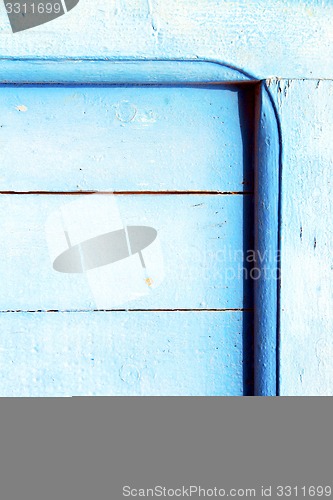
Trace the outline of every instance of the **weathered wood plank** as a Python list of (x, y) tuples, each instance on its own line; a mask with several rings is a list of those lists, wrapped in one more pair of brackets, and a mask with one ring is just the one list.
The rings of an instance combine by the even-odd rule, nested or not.
[(251, 88), (224, 87), (215, 85), (209, 88), (99, 87), (31, 87), (3, 86), (0, 90), (0, 145), (0, 159), (1, 165), (0, 190), (5, 191), (112, 191), (188, 191), (251, 191), (252, 187), (253, 97)]
[(333, 128), (333, 81), (323, 81), (271, 80), (268, 84), (275, 97), (281, 118), (283, 138), (282, 212), (281, 295), (280, 327), (281, 331), (280, 361), (281, 395), (333, 395), (333, 345), (332, 341), (333, 323), (333, 236), (332, 232), (333, 208), (332, 176), (333, 154), (332, 146)]
[(255, 214), (254, 218), (255, 246), (257, 255), (256, 266), (258, 273), (254, 283), (255, 318), (254, 322), (255, 338), (254, 356), (255, 360), (255, 394), (259, 396), (276, 396), (278, 392), (278, 369), (277, 362), (278, 340), (278, 320), (279, 258), (279, 215), (281, 155), (281, 135), (278, 118), (266, 86), (263, 81), (261, 88), (260, 113), (258, 117), (256, 166), (255, 179)]
[(239, 1), (201, 0), (195, 3), (191, 0), (153, 0), (93, 1), (82, 0), (71, 12), (50, 23), (22, 32), (18, 36), (13, 34), (4, 8), (0, 9), (0, 52), (2, 56), (23, 58), (28, 57), (65, 58), (75, 56), (79, 58), (93, 57), (108, 58), (130, 55), (135, 58), (209, 58), (227, 62), (250, 72), (260, 78), (276, 75), (300, 78), (322, 77), (327, 78), (332, 77), (332, 51), (331, 22), (333, 14), (332, 0), (304, 0), (300, 1), (286, 0), (253, 0)]
[(228, 395), (235, 396), (243, 394), (243, 335), (251, 335), (251, 317), (250, 313), (170, 312), (159, 313), (92, 312), (88, 313), (0, 313), (0, 396), (140, 395)]
[[(112, 309), (115, 304), (119, 307), (118, 295), (127, 297), (127, 291), (136, 290), (138, 280), (143, 283), (149, 278), (162, 281), (158, 288), (145, 288), (147, 295), (140, 296), (140, 286), (137, 299), (124, 303), (120, 300), (120, 308), (149, 309), (218, 309), (222, 308), (235, 309), (252, 307), (252, 297), (250, 280), (244, 280), (248, 275), (243, 266), (250, 267), (251, 263), (243, 262), (248, 256), (245, 251), (253, 248), (251, 239), (252, 223), (252, 196), (234, 195), (127, 195), (121, 196), (104, 195), (0, 195), (1, 252), (0, 271), (1, 281), (0, 310), (69, 310), (96, 309), (96, 304), (89, 285), (97, 287), (102, 306), (98, 304), (97, 309)], [(163, 257), (161, 262), (149, 246), (143, 253), (147, 266), (146, 273), (153, 272), (151, 276), (144, 274), (138, 254), (121, 261), (117, 269), (112, 265), (101, 267), (87, 278), (87, 274), (67, 274), (55, 271), (52, 266), (53, 259), (68, 247), (68, 238), (74, 244), (113, 230), (113, 207), (106, 204), (112, 199), (119, 210), (121, 223), (132, 226), (146, 226), (156, 228)], [(112, 268), (110, 275), (105, 268)], [(57, 214), (61, 213), (61, 217), (57, 222)]]

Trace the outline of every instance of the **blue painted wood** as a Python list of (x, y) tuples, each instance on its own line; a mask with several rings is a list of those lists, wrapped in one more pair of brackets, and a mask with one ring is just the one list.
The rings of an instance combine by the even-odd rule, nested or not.
[(216, 85), (207, 87), (87, 87), (30, 87), (2, 86), (0, 110), (1, 117), (0, 140), (2, 144), (0, 161), (3, 166), (0, 185), (2, 191), (184, 191), (206, 191), (239, 192), (252, 190), (252, 128), (251, 89), (242, 87)]
[(82, 57), (78, 58), (71, 57), (67, 58), (55, 57), (40, 58), (32, 57), (17, 58), (13, 57), (0, 57), (0, 82), (4, 84), (40, 84), (45, 83), (57, 85), (62, 84), (72, 84), (121, 85), (146, 84), (171, 85), (189, 83), (195, 84), (212, 83), (245, 82), (253, 78), (249, 73), (232, 65), (220, 60), (197, 58), (152, 57), (138, 58), (129, 57), (99, 58)]
[(279, 214), (281, 159), (282, 138), (279, 120), (274, 103), (265, 83), (262, 83), (258, 97), (260, 102), (258, 109), (256, 165), (255, 172), (255, 238), (256, 258), (254, 283), (255, 301), (255, 394), (259, 396), (275, 396), (279, 393), (278, 380), (278, 349), (279, 319), (278, 310), (280, 269)]
[[(203, 202), (192, 205), (193, 209), (196, 206), (204, 206), (209, 198), (209, 205), (208, 217), (205, 216), (207, 221), (206, 224), (200, 215), (198, 222), (191, 214), (187, 214), (185, 219), (182, 213), (184, 207), (190, 198), (189, 196), (178, 198), (181, 202), (172, 207), (172, 213), (176, 214), (171, 218), (171, 223), (164, 239), (162, 238), (162, 242), (167, 249), (167, 244), (171, 242), (171, 252), (169, 248), (167, 259), (167, 272), (170, 269), (178, 271), (178, 275), (171, 274), (171, 281), (169, 276), (168, 289), (159, 296), (158, 291), (152, 300), (153, 295), (147, 299), (141, 300), (139, 309), (152, 308), (180, 308), (189, 309), (193, 308), (202, 309), (240, 308), (247, 307), (251, 307), (253, 301), (252, 297), (250, 280), (243, 281), (242, 270), (242, 260), (245, 251), (254, 247), (251, 241), (251, 230), (253, 222), (253, 218), (251, 206), (251, 197), (237, 196), (230, 196), (232, 202), (228, 202), (225, 206), (221, 206), (220, 202), (222, 198), (227, 199), (226, 197), (210, 197), (206, 195), (202, 197)], [(58, 302), (59, 298), (65, 297), (64, 309), (80, 309), (85, 308), (90, 309), (94, 307), (93, 302), (90, 295), (88, 301), (82, 301), (82, 292), (84, 289), (84, 282), (74, 285), (74, 281), (71, 281), (68, 296), (63, 294), (66, 288), (63, 283), (56, 285), (59, 291), (55, 293), (49, 286), (52, 280), (42, 275), (37, 283), (33, 283), (28, 285), (29, 294), (27, 295), (23, 292), (15, 295), (23, 297), (22, 302), (22, 307), (17, 306), (18, 302), (15, 298), (16, 307), (11, 307), (5, 306), (4, 310), (13, 309), (62, 309), (62, 304)], [(270, 238), (263, 239), (266, 243), (271, 239), (276, 237), (277, 228), (275, 223), (277, 219), (275, 215), (272, 215), (275, 209), (275, 197), (271, 200), (269, 191), (262, 190), (262, 185), (256, 192), (256, 204), (259, 208), (257, 211), (257, 216), (261, 220), (259, 233), (257, 233), (256, 248), (257, 250), (261, 248), (261, 231), (264, 235), (267, 227)], [(258, 338), (260, 338), (264, 347), (265, 326), (265, 322), (271, 326), (268, 330), (269, 339), (267, 345), (269, 347), (271, 355), (276, 347), (276, 335), (274, 341), (272, 333), (276, 327), (276, 317), (271, 317), (268, 314), (272, 305), (272, 300), (274, 293), (270, 291), (263, 293), (259, 291), (264, 289), (263, 285), (257, 284), (257, 302), (256, 306), (257, 322), (262, 327)], [(256, 368), (257, 372), (257, 393), (263, 395), (273, 395), (272, 388), (276, 374), (272, 371), (276, 367), (271, 363), (266, 364), (266, 359), (264, 360), (258, 355)], [(190, 253), (187, 249), (188, 244), (191, 240), (191, 235), (196, 235), (196, 240), (199, 235), (202, 243), (211, 239), (217, 239), (217, 247), (213, 246), (213, 252), (210, 252), (210, 247), (205, 247), (204, 254), (214, 258), (207, 268), (206, 262), (202, 262), (201, 255), (198, 262), (200, 273), (197, 273), (195, 258), (193, 261), (193, 244)], [(33, 208), (33, 213), (38, 213), (35, 225), (35, 230), (32, 230), (31, 221), (34, 217), (29, 216), (29, 222), (24, 225), (35, 239), (33, 246), (38, 249), (43, 247), (40, 245), (41, 223), (42, 218), (49, 210), (52, 204), (49, 200), (61, 198), (57, 196), (53, 197), (47, 196), (48, 200), (46, 205), (42, 208), (41, 206)], [(131, 207), (126, 217), (131, 221), (132, 213), (139, 214), (137, 213), (145, 214), (144, 218), (145, 222), (149, 221), (150, 225), (159, 220), (156, 216), (156, 198), (151, 205), (149, 209), (138, 209), (138, 199), (141, 202), (144, 197), (134, 197), (126, 196), (126, 205)], [(212, 214), (215, 209), (215, 215), (219, 215), (219, 209), (224, 209), (228, 206), (227, 215), (224, 223), (228, 228), (232, 227), (234, 232), (230, 235), (226, 234), (209, 236), (210, 227), (217, 227), (222, 224), (220, 220), (217, 224), (207, 224), (208, 220), (212, 223), (213, 219)], [(25, 271), (26, 266), (22, 265), (23, 261), (19, 242), (20, 232), (13, 228), (9, 222), (10, 233), (18, 235), (16, 244), (9, 250), (12, 255), (17, 255), (18, 259), (22, 263), (15, 266), (15, 272), (19, 273), (26, 278)], [(249, 127), (245, 128), (242, 129), (243, 136), (241, 140), (245, 141), (243, 145), (243, 167), (248, 168), (248, 164), (251, 163), (250, 153), (251, 153), (249, 146), (244, 147), (248, 143)], [(228, 75), (228, 84), (232, 83), (229, 80), (232, 74), (235, 77), (234, 82), (245, 79), (251, 80), (253, 78), (243, 72), (227, 66), (223, 69), (223, 65), (218, 68), (225, 70), (225, 76)], [(265, 129), (270, 127), (275, 128), (269, 121), (276, 120), (271, 101), (267, 100), (266, 105), (269, 115), (268, 126), (264, 119), (260, 124)], [(18, 104), (15, 109), (14, 122), (16, 117), (22, 115), (26, 116), (29, 111), (29, 107), (25, 104)], [(270, 158), (276, 161), (275, 155), (279, 151), (273, 145), (272, 152), (269, 148), (270, 144), (266, 139), (266, 147), (268, 151), (264, 152), (262, 158)], [(165, 62), (166, 66), (156, 77), (155, 84), (160, 76), (165, 83), (166, 68), (170, 67), (170, 72), (175, 67), (175, 63), (169, 63)], [(246, 92), (244, 86), (244, 95), (238, 94), (239, 99), (244, 107), (244, 102), (248, 96), (252, 103), (251, 90), (250, 86)], [(184, 89), (179, 87), (174, 89), (174, 92), (179, 91), (185, 92), (189, 91), (193, 93), (205, 91), (208, 89), (199, 88), (193, 89), (188, 88)], [(51, 78), (52, 73), (48, 72), (48, 68), (44, 61), (41, 67), (45, 72), (42, 79), (46, 81)], [(208, 277), (208, 287), (203, 283), (202, 274), (203, 268), (214, 274)], [(273, 201), (269, 211), (270, 215), (268, 216), (262, 211), (262, 207)], [(231, 246), (231, 257), (223, 257), (221, 267), (220, 263), (221, 255), (226, 249), (229, 256), (230, 254), (229, 248), (226, 243)], [(177, 74), (178, 82), (181, 82), (181, 76), (184, 71), (185, 64), (177, 63), (182, 70)], [(276, 295), (276, 282), (272, 280), (265, 280), (265, 286), (275, 287), (275, 295)], [(127, 103), (123, 111), (126, 120), (132, 108)], [(163, 212), (163, 204), (160, 200), (167, 200), (167, 197), (163, 196), (159, 199), (158, 206), (159, 213)], [(119, 79), (122, 75), (122, 71), (116, 71), (114, 78), (113, 83), (119, 83)], [(264, 162), (258, 162), (257, 167), (264, 170), (269, 169), (269, 165)], [(170, 202), (164, 211), (164, 219), (166, 219), (166, 213), (170, 217)], [(128, 76), (128, 67), (134, 68), (134, 63), (127, 63), (123, 67), (127, 68), (125, 72)], [(221, 88), (221, 78), (218, 87), (215, 83), (213, 92), (217, 93)], [(183, 289), (179, 289), (179, 275), (182, 279), (182, 282), (186, 284)], [(251, 338), (247, 338), (246, 351), (250, 351)], [(239, 207), (235, 213), (229, 207), (233, 207), (234, 201)], [(16, 200), (20, 197), (10, 195), (8, 199), (16, 198), (15, 205), (16, 209), (19, 205)], [(112, 82), (111, 73), (107, 73), (107, 83)], [(35, 91), (34, 87), (25, 87), (23, 91)], [(242, 110), (241, 114), (248, 114), (249, 108), (247, 107)], [(47, 293), (51, 292), (52, 298), (50, 302), (47, 302), (48, 298)], [(134, 204), (128, 204), (128, 200), (137, 198)], [(9, 88), (9, 92), (14, 92), (14, 89), (7, 86), (2, 88), (6, 90)], [(179, 215), (183, 216), (180, 219), (185, 223), (181, 227), (179, 223)], [(255, 123), (254, 118), (251, 118), (253, 126), (253, 132), (255, 132)], [(175, 248), (182, 248), (175, 256), (174, 251)], [(25, 202), (24, 213), (29, 213)], [(29, 241), (29, 236), (24, 236), (23, 241)], [(190, 263), (188, 275), (186, 269), (187, 263)], [(157, 61), (147, 63), (158, 66)], [(171, 239), (176, 236), (178, 236), (176, 243)], [(201, 237), (200, 225), (204, 226)], [(9, 304), (8, 297), (10, 293), (6, 296), (6, 304)], [(31, 273), (35, 275), (36, 264)], [(61, 77), (59, 83), (65, 75), (60, 72)], [(222, 246), (218, 240), (220, 239), (224, 240)], [(88, 91), (97, 92), (97, 90), (92, 88)], [(26, 295), (30, 298), (28, 302), (25, 301)], [(106, 90), (98, 88), (98, 93)], [(46, 304), (56, 303), (55, 307)], [(173, 195), (170, 200), (174, 201), (176, 199)], [(41, 195), (37, 195), (36, 199), (41, 199)], [(217, 199), (219, 203), (215, 205), (213, 204)], [(276, 171), (273, 168), (273, 179)], [(29, 302), (33, 305), (31, 307), (27, 306)], [(266, 131), (264, 130), (260, 132), (265, 135)], [(198, 78), (198, 73), (196, 73), (194, 78)], [(28, 199), (34, 199), (30, 194)], [(201, 253), (203, 246), (199, 245)], [(124, 64), (120, 62), (118, 68)], [(266, 177), (260, 173), (257, 182), (260, 176)], [(26, 199), (24, 194), (21, 200)], [(222, 279), (220, 274), (221, 270), (223, 274)], [(211, 76), (211, 74), (207, 78), (208, 82)], [(40, 92), (42, 88), (35, 89)], [(168, 83), (172, 83), (169, 77)], [(232, 270), (232, 276), (228, 275)], [(194, 67), (200, 68), (199, 64)], [(166, 90), (158, 88), (159, 91)], [(46, 252), (44, 248), (44, 259)], [(185, 275), (180, 274), (183, 273), (185, 268)], [(41, 119), (41, 112), (38, 117)], [(36, 238), (37, 232), (40, 235)], [(36, 306), (37, 303), (43, 306)], [(140, 67), (139, 62), (136, 67)], [(267, 262), (271, 262), (269, 257)], [(249, 142), (251, 144), (253, 137)], [(43, 294), (43, 300), (40, 299)], [(263, 321), (260, 315), (263, 315)], [(207, 83), (206, 79), (202, 80)], [(35, 103), (36, 99), (31, 102)], [(250, 120), (249, 114), (247, 119)], [(185, 236), (184, 241), (181, 239)], [(187, 64), (195, 64), (193, 63), (185, 63)], [(86, 65), (85, 71), (88, 69)], [(60, 89), (62, 93), (64, 89)], [(270, 132), (266, 132), (269, 136)], [(8, 209), (4, 212), (8, 213)], [(27, 254), (27, 246), (25, 251)], [(45, 289), (49, 289), (46, 293)], [(36, 121), (35, 126), (38, 126)], [(216, 274), (217, 269), (219, 274)], [(76, 299), (79, 299), (77, 304)], [(85, 306), (86, 302), (89, 305)], [(29, 203), (31, 208), (31, 201)], [(16, 221), (18, 219), (16, 214)]]
[[(328, 0), (319, 3), (308, 0), (302, 2), (266, 0), (264, 10), (261, 3), (254, 0), (243, 2), (221, 2), (217, 0), (203, 0), (199, 3), (170, 1), (166, 2), (152, 1), (112, 3), (106, 4), (104, 0), (97, 0), (93, 3), (83, 2), (70, 14), (53, 23), (14, 36), (11, 32), (4, 8), (0, 12), (1, 55), (6, 58), (0, 63), (1, 81), (72, 81), (85, 82), (86, 68), (81, 71), (85, 64), (80, 62), (80, 58), (115, 59), (130, 55), (133, 59), (166, 58), (192, 59), (202, 57), (229, 62), (261, 79), (275, 74), (298, 78), (331, 78), (332, 69), (330, 64), (332, 48), (331, 23), (333, 4)], [(281, 368), (282, 394), (329, 393), (332, 386), (330, 377), (329, 334), (332, 316), (326, 299), (331, 295), (329, 271), (324, 275), (321, 267), (311, 275), (303, 269), (313, 265), (313, 255), (308, 253), (314, 249), (316, 227), (320, 228), (324, 243), (323, 248), (330, 250), (330, 242), (322, 214), (331, 214), (328, 169), (321, 169), (321, 151), (325, 151), (325, 164), (329, 164), (330, 139), (323, 123), (330, 123), (330, 91), (319, 95), (312, 89), (302, 101), (300, 88), (299, 96), (292, 101), (288, 85), (279, 80), (276, 84), (269, 80), (269, 88), (274, 94), (285, 117), (283, 127), (287, 147), (283, 188), (284, 195), (282, 213), (285, 217), (282, 229), (282, 247), (286, 269), (282, 283), (281, 304), (279, 308), (282, 358), (287, 360)], [(108, 81), (104, 76), (110, 65), (90, 62), (90, 81)], [(317, 184), (324, 201), (313, 200), (312, 186)], [(313, 128), (315, 135), (310, 135), (306, 124), (311, 122), (319, 108), (320, 112)], [(324, 330), (323, 341), (315, 345), (314, 340), (320, 330)], [(135, 82), (138, 69), (130, 71), (135, 65), (129, 63), (126, 79), (132, 71)], [(295, 292), (294, 267), (298, 269), (296, 274), (301, 294)], [(201, 76), (188, 71), (189, 79), (203, 81)], [(305, 234), (309, 238), (306, 249), (299, 244)], [(75, 69), (65, 62), (67, 58), (76, 58)], [(162, 74), (170, 84), (169, 65)], [(31, 57), (45, 59), (39, 62), (22, 60)], [(303, 228), (303, 223), (299, 219), (309, 221), (309, 230)], [(153, 71), (146, 77), (149, 82), (155, 76)], [(62, 59), (61, 63), (50, 62), (51, 58)], [(220, 80), (237, 80), (235, 75)], [(329, 262), (329, 255), (324, 253), (324, 261)], [(322, 147), (317, 150), (318, 136)], [(61, 67), (61, 77), (56, 75)], [(299, 83), (304, 88), (309, 83)], [(304, 142), (302, 136), (311, 138)], [(318, 88), (325, 88), (320, 81)]]
[(202, 0), (195, 3), (191, 0), (148, 0), (126, 0), (118, 1), (96, 0), (92, 2), (82, 0), (71, 12), (48, 24), (13, 35), (4, 8), (0, 9), (0, 52), (2, 56), (22, 58), (26, 57), (65, 58), (71, 57), (114, 58), (128, 56), (139, 59), (150, 58), (197, 58), (203, 57), (227, 62), (252, 73), (263, 79), (273, 75), (298, 78), (330, 78), (332, 74), (331, 60), (332, 53), (331, 21), (333, 14), (333, 6), (331, 0), (316, 1), (312, 0), (266, 0), (262, 2), (255, 0), (238, 1)]
[[(142, 225), (155, 228), (158, 233), (163, 257), (165, 277), (162, 284), (149, 295), (124, 304), (121, 308), (128, 307), (132, 309), (218, 309), (222, 308), (233, 309), (249, 308), (253, 304), (250, 280), (242, 281), (248, 275), (246, 270), (251, 264), (245, 261), (247, 249), (252, 249), (250, 236), (244, 241), (243, 225), (251, 224), (252, 204), (251, 196), (219, 195), (130, 195), (124, 196), (96, 195), (94, 199), (99, 207), (98, 218), (90, 229), (99, 231), (99, 221), (109, 218), (103, 202), (109, 197), (115, 198), (124, 225)], [(88, 200), (89, 195), (0, 195), (0, 223), (2, 239), (1, 252), (7, 257), (0, 260), (0, 273), (2, 281), (0, 300), (1, 310), (58, 310), (95, 309), (96, 305), (91, 294), (85, 275), (60, 273), (54, 270), (48, 248), (47, 227), (49, 217), (75, 200)], [(55, 224), (49, 228), (51, 242), (65, 240), (63, 227), (59, 232)], [(78, 217), (77, 229), (82, 227), (82, 221)], [(83, 208), (74, 209), (78, 215)], [(60, 244), (59, 253), (65, 249)], [(101, 225), (101, 234), (106, 232)], [(112, 304), (103, 308), (110, 309)]]
[(137, 395), (180, 395), (206, 396), (223, 395), (236, 396), (243, 395), (243, 372), (242, 357), (243, 337), (249, 335), (250, 318), (240, 312), (234, 313), (193, 312), (133, 313), (116, 312), (108, 313), (0, 313), (0, 396), (35, 396)]
[(283, 136), (282, 201), (281, 210), (281, 296), (280, 305), (280, 394), (284, 396), (332, 396), (333, 390), (332, 352), (333, 310), (332, 306), (333, 292), (333, 250), (332, 227), (333, 214), (332, 171), (333, 154), (332, 145), (333, 121), (333, 81), (312, 80), (306, 81), (273, 79), (268, 81), (269, 88), (275, 99), (280, 116)]

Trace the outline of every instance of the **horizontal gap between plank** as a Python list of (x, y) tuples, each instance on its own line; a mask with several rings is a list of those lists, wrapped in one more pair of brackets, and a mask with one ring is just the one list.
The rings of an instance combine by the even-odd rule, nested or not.
[(32, 81), (26, 80), (18, 81), (7, 79), (9, 80), (0, 80), (0, 87), (42, 87), (57, 88), (61, 87), (88, 88), (146, 88), (191, 88), (198, 89), (203, 88), (220, 87), (220, 90), (224, 90), (228, 87), (232, 89), (235, 88), (250, 87), (254, 88), (262, 83), (260, 80), (235, 80), (217, 81), (213, 80), (191, 81), (183, 81), (173, 80), (157, 82), (142, 82), (136, 81), (120, 82), (116, 82), (112, 80), (92, 81), (59, 80), (46, 79), (43, 81)]
[(251, 191), (185, 191), (0, 191), (0, 195), (72, 195), (76, 196), (83, 195), (106, 195), (110, 194), (119, 196), (128, 195), (252, 195), (255, 193)]
[(156, 313), (165, 312), (253, 312), (253, 309), (249, 308), (238, 308), (234, 309), (230, 308), (218, 309), (185, 309), (179, 308), (181, 309), (98, 309), (66, 310), (6, 310), (0, 311), (0, 314), (13, 313), (74, 313), (109, 312), (158, 312)]

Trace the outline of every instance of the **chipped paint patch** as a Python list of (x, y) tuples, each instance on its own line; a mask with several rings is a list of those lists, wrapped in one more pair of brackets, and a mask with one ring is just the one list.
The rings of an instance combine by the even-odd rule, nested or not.
[(153, 283), (153, 280), (151, 278), (147, 278), (146, 280), (145, 278), (145, 281), (149, 287), (152, 287)]

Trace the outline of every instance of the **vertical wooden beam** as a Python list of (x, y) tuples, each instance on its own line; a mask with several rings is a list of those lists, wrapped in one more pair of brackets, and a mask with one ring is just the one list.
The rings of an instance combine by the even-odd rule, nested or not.
[(332, 145), (333, 129), (333, 80), (293, 80), (275, 79), (270, 82), (270, 89), (276, 101), (281, 121), (283, 136), (282, 204), (281, 209), (281, 278), (280, 325), (281, 329), (280, 364), (280, 395), (285, 396), (331, 396), (333, 392), (333, 343), (332, 339), (333, 325), (333, 232), (332, 228), (333, 214), (333, 196), (332, 181), (333, 149)]
[(277, 375), (278, 314), (279, 264), (278, 260), (279, 248), (279, 184), (281, 161), (280, 155), (281, 141), (281, 136), (278, 118), (274, 104), (265, 82), (261, 82), (257, 90), (257, 113), (255, 187), (255, 246), (256, 260), (253, 278), (255, 294), (255, 321), (254, 325), (255, 337), (254, 355), (255, 359), (255, 395), (262, 396), (274, 396), (278, 394)]

